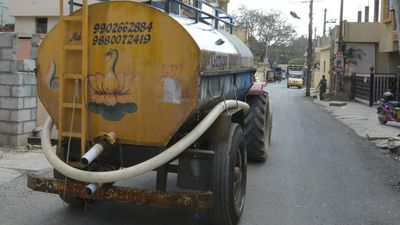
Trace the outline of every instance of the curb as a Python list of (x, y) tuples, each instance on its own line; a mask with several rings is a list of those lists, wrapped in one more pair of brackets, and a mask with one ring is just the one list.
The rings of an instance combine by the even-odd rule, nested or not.
[(345, 102), (329, 102), (329, 106), (335, 106), (339, 107), (341, 106), (345, 106), (348, 104)]

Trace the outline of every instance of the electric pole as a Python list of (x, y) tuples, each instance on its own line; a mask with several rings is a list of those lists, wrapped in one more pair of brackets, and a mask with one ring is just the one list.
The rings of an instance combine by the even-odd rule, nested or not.
[(305, 96), (310, 96), (310, 87), (311, 71), (313, 56), (313, 43), (312, 38), (313, 29), (312, 25), (313, 15), (313, 0), (310, 0), (310, 4), (309, 23), (309, 34), (308, 38), (307, 57), (307, 65), (306, 84), (306, 92)]
[(8, 6), (7, 8), (1, 0), (0, 2), (0, 6), (1, 10), (0, 15), (1, 13), (0, 18), (0, 26), (2, 27), (4, 24), (4, 18), (3, 9), (8, 9)]
[[(341, 86), (341, 80), (343, 75), (344, 69), (344, 56), (343, 58), (344, 52), (343, 33), (343, 0), (341, 0), (340, 13), (339, 30), (339, 34), (338, 51), (336, 55), (336, 61), (342, 64), (335, 65), (337, 66), (336, 73), (336, 85), (335, 92), (336, 96), (338, 96), (340, 92)], [(341, 61), (337, 59), (341, 57)]]
[(324, 11), (324, 17), (323, 32), (323, 36), (325, 36), (326, 30), (326, 22), (327, 24), (326, 20), (327, 12), (327, 8), (325, 8)]

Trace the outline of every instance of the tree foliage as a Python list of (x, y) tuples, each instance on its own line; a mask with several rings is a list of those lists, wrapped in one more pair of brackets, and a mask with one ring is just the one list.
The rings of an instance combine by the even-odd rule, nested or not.
[(293, 26), (288, 24), (286, 20), (281, 15), (281, 14), (275, 11), (270, 11), (270, 12), (260, 16), (259, 21), (257, 32), (257, 36), (259, 39), (259, 41), (267, 46), (284, 46), (290, 44), (295, 37), (296, 36), (296, 32)]
[(350, 65), (357, 65), (358, 63), (358, 61), (362, 61), (363, 56), (366, 56), (366, 54), (363, 49), (356, 48), (354, 47), (349, 47), (351, 48), (346, 48), (344, 54), (344, 58), (345, 64)]
[(304, 57), (302, 58), (294, 58), (289, 60), (288, 63), (288, 64), (293, 65), (304, 65), (305, 62)]
[(249, 34), (249, 46), (255, 56), (258, 60), (262, 61), (265, 56), (266, 49), (268, 49), (268, 58), (275, 60), (279, 59), (280, 53), (278, 53), (277, 49), (288, 48), (292, 45), (296, 36), (296, 32), (293, 26), (287, 23), (287, 20), (282, 16), (280, 12), (274, 11), (272, 10), (268, 12), (260, 9), (248, 9), (246, 6), (242, 5), (233, 13), (235, 20), (236, 26), (247, 30)]
[(287, 45), (275, 46), (270, 47), (268, 51), (268, 56), (271, 62), (279, 64), (290, 64), (288, 60), (295, 59), (300, 59), (302, 60), (299, 60), (304, 62), (304, 56), (307, 45), (307, 37), (303, 36), (301, 36), (294, 39), (293, 39), (291, 43)]
[(344, 61), (346, 70), (347, 73), (352, 65), (357, 66), (359, 61), (362, 61), (363, 57), (367, 55), (366, 54), (363, 49), (358, 48), (354, 47), (348, 47), (350, 48), (346, 48), (344, 52)]

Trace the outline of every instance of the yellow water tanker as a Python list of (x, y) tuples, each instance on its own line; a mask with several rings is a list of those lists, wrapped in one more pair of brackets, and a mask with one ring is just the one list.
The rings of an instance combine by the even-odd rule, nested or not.
[[(171, 16), (158, 9), (142, 3), (128, 2), (114, 2), (89, 5), (88, 32), (88, 95), (84, 100), (88, 108), (89, 140), (101, 132), (112, 131), (116, 132), (122, 142), (136, 145), (165, 146), (187, 119), (198, 111), (213, 106), (210, 101), (217, 102), (223, 98), (231, 100), (235, 85), (245, 93), (252, 85), (251, 77), (254, 71), (252, 54), (239, 39), (223, 31), (214, 29), (207, 25), (176, 16)], [(59, 102), (59, 80), (63, 73), (68, 75), (81, 74), (82, 68), (82, 52), (78, 50), (65, 51), (65, 48), (80, 47), (82, 40), (81, 24), (71, 20), (64, 31), (60, 23), (50, 32), (40, 47), (38, 60), (39, 96), (50, 115), (58, 126)], [(72, 103), (74, 94), (74, 79), (69, 79), (65, 84), (66, 93), (64, 101)], [(237, 74), (237, 80), (229, 82), (232, 74)], [(77, 124), (74, 131), (78, 131), (81, 127)], [(71, 117), (67, 111), (66, 121)], [(73, 15), (80, 15), (83, 11), (79, 11)], [(65, 59), (62, 63), (63, 53)]]
[[(272, 118), (263, 83), (255, 83), (253, 57), (248, 47), (232, 34), (234, 20), (221, 10), (214, 8), (206, 2), (196, 1), (194, 5), (188, 5), (176, 0), (158, 1), (120, 1), (104, 2), (88, 5), (86, 0), (79, 4), (70, 1), (71, 14), (65, 15), (64, 1), (60, 0), (60, 21), (49, 33), (40, 45), (37, 64), (38, 94), (50, 116), (43, 130), (42, 144), (46, 157), (55, 169), (54, 179), (28, 176), (28, 186), (34, 190), (59, 194), (64, 201), (72, 205), (80, 205), (84, 199), (110, 200), (155, 206), (209, 208), (213, 223), (223, 225), (234, 225), (238, 222), (244, 206), (247, 160), (263, 161), (267, 160)], [(117, 187), (111, 183), (141, 175), (152, 170), (157, 170), (157, 192)], [(167, 173), (178, 173), (177, 187), (201, 192), (166, 193)], [(53, 153), (50, 138), (51, 129), (54, 124), (58, 130), (57, 154)], [(65, 176), (72, 179), (65, 183)], [(203, 10), (206, 6), (212, 10)]]

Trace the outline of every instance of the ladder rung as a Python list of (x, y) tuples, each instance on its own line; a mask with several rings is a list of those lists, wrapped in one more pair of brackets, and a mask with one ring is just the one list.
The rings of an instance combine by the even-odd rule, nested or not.
[(74, 80), (78, 78), (78, 79), (82, 79), (83, 78), (82, 74), (64, 74), (64, 79), (74, 79)]
[(69, 136), (76, 138), (81, 138), (82, 136), (82, 134), (78, 132), (63, 132), (62, 135), (64, 137), (71, 137)]
[(80, 22), (78, 21), (83, 21), (83, 17), (81, 16), (65, 16), (62, 18), (66, 21), (76, 21)]
[(65, 45), (64, 48), (64, 50), (76, 50), (74, 51), (78, 50), (82, 50), (82, 45)]
[(83, 107), (83, 105), (81, 104), (65, 103), (62, 103), (62, 106), (65, 108), (73, 108), (75, 107), (77, 109), (82, 109)]

